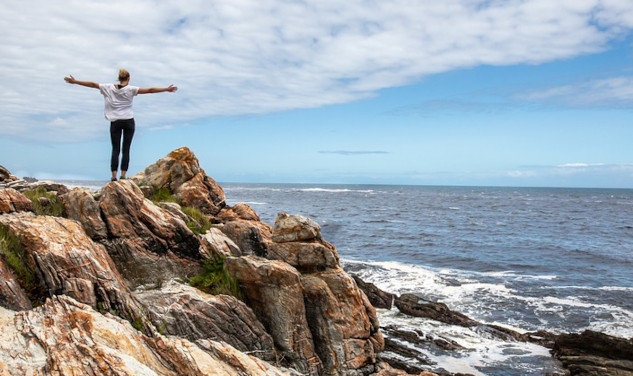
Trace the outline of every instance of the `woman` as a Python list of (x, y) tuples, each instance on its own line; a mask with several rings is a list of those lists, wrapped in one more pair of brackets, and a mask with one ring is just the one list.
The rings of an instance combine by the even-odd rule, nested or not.
[(133, 97), (139, 94), (143, 94), (165, 92), (175, 92), (178, 88), (173, 85), (161, 88), (141, 88), (129, 85), (130, 77), (129, 72), (124, 69), (120, 69), (118, 79), (120, 83), (118, 85), (110, 84), (101, 84), (93, 82), (77, 80), (71, 75), (63, 79), (68, 83), (99, 89), (105, 100), (105, 118), (111, 122), (110, 131), (112, 146), (111, 167), (112, 175), (111, 180), (115, 182), (119, 163), (119, 155), (121, 151), (121, 136), (123, 136), (123, 143), (121, 163), (121, 173), (120, 178), (125, 180), (129, 162), (129, 152), (135, 128), (132, 106)]

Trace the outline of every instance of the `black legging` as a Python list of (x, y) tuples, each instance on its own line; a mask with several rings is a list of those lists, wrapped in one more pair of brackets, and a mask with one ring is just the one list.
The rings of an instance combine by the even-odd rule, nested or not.
[(112, 146), (111, 167), (111, 171), (117, 171), (119, 156), (121, 149), (121, 136), (123, 133), (123, 146), (121, 164), (121, 171), (127, 171), (129, 164), (129, 157), (130, 148), (135, 129), (135, 123), (133, 117), (132, 119), (118, 120), (111, 122), (110, 130)]

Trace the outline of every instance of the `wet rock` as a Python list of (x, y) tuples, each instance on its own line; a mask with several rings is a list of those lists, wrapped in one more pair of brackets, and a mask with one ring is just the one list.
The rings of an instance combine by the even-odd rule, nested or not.
[(557, 337), (552, 353), (562, 362), (563, 366), (569, 370), (572, 376), (592, 376), (596, 375), (607, 376), (633, 376), (633, 339), (626, 339), (615, 337), (602, 333), (587, 330), (579, 334), (562, 334)]
[(272, 336), (283, 363), (303, 373), (311, 375), (319, 375), (322, 368), (321, 361), (315, 352), (313, 339), (307, 322), (303, 290), (300, 273), (294, 268), (284, 262), (269, 260), (254, 256), (245, 256), (241, 257), (227, 257), (224, 262), (225, 267), (239, 282), (246, 296), (248, 304)]
[(33, 202), (24, 195), (16, 190), (11, 188), (5, 189), (0, 189), (0, 214), (10, 213), (17, 212), (28, 211), (32, 212), (34, 209)]
[(113, 316), (101, 314), (67, 296), (54, 296), (42, 306), (29, 311), (13, 312), (0, 308), (0, 360), (0, 375), (162, 375), (167, 376), (188, 375), (192, 376), (215, 375), (227, 375), (280, 376), (289, 374), (254, 357), (248, 356), (223, 343), (200, 339), (197, 345), (184, 339), (159, 336), (148, 337), (132, 328), (129, 322)]
[(102, 240), (107, 238), (107, 228), (105, 223), (101, 217), (101, 211), (98, 203), (95, 199), (92, 193), (82, 188), (77, 187), (72, 189), (65, 195), (61, 196), (67, 215), (70, 218), (79, 221), (88, 235), (94, 240)]
[[(139, 318), (141, 314), (140, 306), (129, 290), (126, 283), (116, 269), (110, 257), (102, 245), (95, 243), (87, 236), (78, 222), (64, 218), (45, 216), (37, 216), (31, 213), (16, 213), (0, 216), (0, 223), (21, 239), (21, 246), (28, 260), (22, 267), (29, 270), (37, 278), (31, 284), (42, 286), (46, 295), (38, 297), (43, 301), (47, 296), (60, 295), (68, 295), (83, 303), (102, 310), (115, 311), (133, 320)], [(25, 287), (27, 291), (33, 289)]]
[(360, 277), (356, 275), (352, 275), (359, 288), (366, 294), (368, 298), (372, 305), (376, 308), (391, 309), (393, 302), (396, 297), (396, 295), (384, 291), (380, 289), (372, 283), (364, 282)]
[(200, 339), (206, 339), (225, 342), (238, 350), (268, 361), (274, 360), (275, 356), (272, 337), (268, 334), (251, 309), (242, 302), (231, 296), (223, 295), (213, 296), (202, 292), (190, 286), (182, 284), (172, 280), (159, 289), (138, 292), (134, 295), (148, 310), (151, 321), (158, 330), (165, 334), (174, 335), (193, 341)]
[(198, 239), (180, 218), (159, 207), (144, 197), (140, 189), (130, 179), (109, 183), (103, 188), (99, 205), (102, 217), (108, 229), (108, 239), (102, 242), (119, 267), (121, 272), (132, 286), (155, 283), (156, 278), (168, 279), (198, 274), (201, 270), (200, 259), (200, 243)]
[(446, 304), (429, 301), (412, 294), (404, 294), (394, 300), (396, 307), (402, 312), (409, 315), (417, 317), (423, 317), (453, 325), (457, 325), (467, 327), (478, 326), (477, 322), (458, 312), (450, 310)]
[(130, 178), (139, 185), (160, 188), (167, 188), (181, 200), (182, 205), (194, 207), (207, 214), (215, 215), (226, 205), (224, 191), (213, 179), (206, 175), (205, 171), (199, 166), (199, 161), (190, 149), (183, 147), (173, 151), (166, 156), (148, 167), (142, 172)]

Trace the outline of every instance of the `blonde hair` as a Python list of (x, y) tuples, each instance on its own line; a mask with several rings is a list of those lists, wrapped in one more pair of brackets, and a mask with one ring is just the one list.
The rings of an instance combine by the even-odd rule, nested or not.
[(128, 80), (130, 77), (130, 75), (128, 71), (122, 68), (120, 70), (119, 68), (118, 79), (121, 82)]

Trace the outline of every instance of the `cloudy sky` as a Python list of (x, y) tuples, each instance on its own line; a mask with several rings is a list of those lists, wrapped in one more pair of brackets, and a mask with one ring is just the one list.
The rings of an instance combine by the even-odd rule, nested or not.
[(63, 83), (63, 76), (71, 74), (81, 80), (115, 83), (118, 67), (130, 70), (133, 84), (142, 87), (178, 85), (180, 91), (135, 97), (136, 134), (132, 147), (131, 174), (183, 145), (192, 149), (209, 175), (221, 182), (281, 182), (605, 187), (633, 188), (633, 9), (632, 0), (412, 0), (366, 1), (168, 0), (92, 1), (4, 0), (0, 7), (0, 163), (19, 177), (105, 179), (109, 178), (109, 124), (103, 117), (103, 99), (98, 90)]

